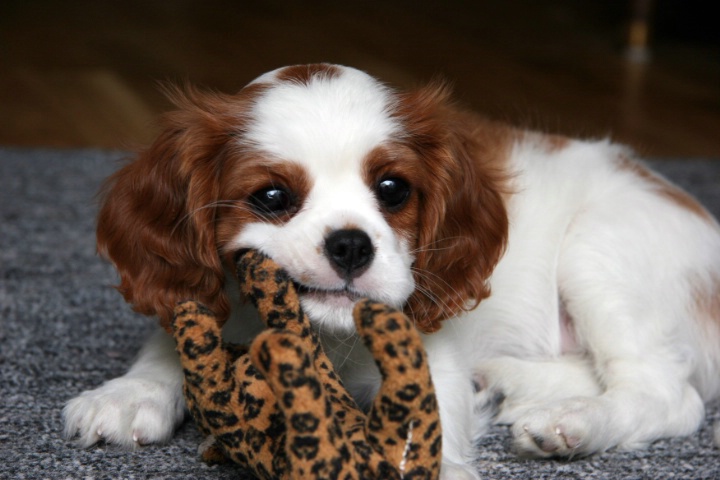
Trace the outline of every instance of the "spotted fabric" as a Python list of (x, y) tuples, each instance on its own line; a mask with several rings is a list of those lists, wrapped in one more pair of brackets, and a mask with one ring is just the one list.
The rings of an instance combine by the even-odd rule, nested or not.
[(253, 301), (267, 327), (247, 348), (223, 343), (216, 316), (203, 306), (190, 300), (176, 307), (173, 329), (185, 375), (184, 392), (188, 407), (200, 430), (209, 437), (202, 458), (210, 462), (231, 460), (247, 468), (263, 479), (433, 479), (439, 476), (441, 456), (441, 429), (437, 403), (425, 353), (417, 330), (402, 312), (368, 300), (360, 301), (353, 310), (357, 331), (374, 358), (382, 376), (382, 385), (368, 414), (359, 409), (340, 381), (300, 305), (294, 286), (284, 271), (268, 258), (252, 251), (238, 258), (237, 271), (243, 294)]

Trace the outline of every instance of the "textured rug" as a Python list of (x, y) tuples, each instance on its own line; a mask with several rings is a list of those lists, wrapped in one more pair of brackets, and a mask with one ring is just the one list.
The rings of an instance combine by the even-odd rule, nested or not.
[[(191, 422), (187, 422), (168, 445), (145, 447), (133, 453), (102, 445), (81, 450), (62, 438), (61, 410), (66, 401), (81, 392), (123, 373), (153, 326), (151, 322), (130, 312), (112, 285), (117, 282), (113, 270), (95, 255), (94, 243), (95, 193), (104, 178), (116, 168), (124, 153), (87, 150), (0, 149), (0, 479), (34, 478), (67, 479), (120, 478), (216, 479), (247, 478), (236, 466), (205, 466), (197, 457), (197, 447), (202, 439)], [(690, 437), (656, 442), (649, 449), (637, 452), (612, 452), (572, 461), (533, 461), (517, 459), (510, 451), (508, 429), (496, 426), (479, 446), (480, 470), (483, 479), (553, 479), (720, 479), (720, 452), (713, 445), (711, 423), (720, 420), (720, 403), (715, 403), (709, 407), (707, 419), (701, 430)], [(720, 161), (691, 160), (654, 162), (654, 166), (693, 193), (716, 214), (720, 216)]]

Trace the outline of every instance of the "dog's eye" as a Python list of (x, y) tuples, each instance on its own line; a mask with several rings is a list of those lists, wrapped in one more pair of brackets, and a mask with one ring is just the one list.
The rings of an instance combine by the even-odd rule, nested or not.
[(295, 209), (293, 197), (288, 191), (278, 187), (272, 186), (257, 191), (249, 197), (249, 202), (254, 210), (258, 213), (263, 214), (269, 214), (292, 213)]
[(405, 180), (394, 177), (382, 179), (376, 186), (376, 193), (378, 198), (384, 207), (393, 210), (398, 209), (403, 206), (410, 194), (410, 186)]

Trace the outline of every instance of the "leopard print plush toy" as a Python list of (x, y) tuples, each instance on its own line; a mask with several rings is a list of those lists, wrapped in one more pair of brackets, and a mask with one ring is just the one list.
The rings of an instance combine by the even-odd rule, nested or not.
[(202, 454), (206, 461), (233, 460), (263, 479), (432, 479), (438, 478), (441, 458), (441, 429), (435, 393), (419, 334), (405, 315), (384, 305), (364, 300), (353, 310), (357, 331), (372, 354), (382, 375), (382, 385), (368, 414), (361, 411), (341, 383), (300, 305), (295, 289), (287, 274), (268, 258), (252, 251), (240, 257), (237, 268), (243, 294), (251, 299), (268, 328), (255, 339), (249, 349), (222, 343), (219, 324), (209, 310), (195, 302), (181, 303), (176, 310), (173, 328), (185, 375), (185, 395), (188, 406), (198, 426), (212, 443)]

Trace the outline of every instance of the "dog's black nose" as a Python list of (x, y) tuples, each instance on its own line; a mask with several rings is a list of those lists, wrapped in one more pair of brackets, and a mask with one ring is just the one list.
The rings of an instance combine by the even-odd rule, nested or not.
[(371, 239), (364, 231), (356, 229), (343, 229), (334, 231), (327, 236), (325, 240), (325, 252), (334, 270), (342, 277), (346, 279), (355, 278), (365, 271), (369, 266), (374, 256), (374, 248)]

